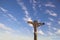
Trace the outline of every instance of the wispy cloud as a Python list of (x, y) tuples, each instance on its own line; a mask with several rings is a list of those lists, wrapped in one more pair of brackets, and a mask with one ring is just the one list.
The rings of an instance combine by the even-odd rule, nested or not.
[(48, 31), (48, 35), (54, 35), (52, 32)]
[[(37, 5), (37, 1), (35, 0), (30, 0), (30, 2), (32, 6), (32, 8), (34, 12), (34, 16), (36, 16), (37, 12), (37, 8), (36, 10)], [(41, 6), (40, 4), (39, 7)]]
[(56, 17), (58, 15), (56, 13), (51, 10), (46, 10), (46, 14), (47, 13), (52, 16)]
[(14, 32), (15, 31), (11, 28), (10, 28), (5, 25), (1, 23), (0, 24), (0, 29), (2, 29), (8, 31)]
[(60, 29), (53, 27), (51, 28), (56, 31), (52, 34), (55, 35), (53, 34), (57, 35), (56, 34), (59, 35), (60, 35)]
[(12, 20), (17, 21), (17, 19), (11, 14), (7, 14)]
[(30, 40), (28, 39), (33, 40), (32, 37), (24, 36), (25, 35), (20, 36), (22, 35), (15, 33), (17, 34), (13, 33), (8, 33), (6, 32), (2, 33), (4, 32), (0, 32), (0, 40)]
[(35, 16), (37, 13), (37, 8), (36, 10), (37, 5), (37, 1), (36, 0), (32, 0), (32, 6), (34, 13)]
[(54, 19), (52, 18), (47, 18), (51, 21), (54, 21)]
[(52, 2), (49, 2), (44, 5), (47, 7), (55, 7), (53, 8), (57, 7), (53, 4), (52, 3)]
[(29, 17), (26, 18), (25, 16), (24, 20), (27, 21), (31, 21), (33, 20)]
[(25, 13), (25, 15), (24, 20), (27, 21), (32, 21), (31, 16), (30, 18), (29, 13), (26, 7), (22, 1), (23, 0), (17, 0), (18, 4), (21, 6)]
[(14, 21), (18, 23), (19, 24), (20, 24), (17, 19), (17, 18), (12, 15), (12, 13), (9, 13), (11, 12), (6, 9), (2, 7), (0, 7), (1, 12), (2, 11), (4, 15), (2, 16), (5, 16)]
[(50, 26), (51, 24), (51, 22), (47, 22), (46, 25)]
[(57, 28), (53, 27), (51, 28), (54, 30), (59, 30)]
[(58, 24), (60, 24), (60, 21), (58, 21)]
[(0, 10), (5, 13), (5, 12), (9, 11), (5, 9), (1, 7), (0, 7)]
[[(25, 18), (24, 16), (23, 19), (25, 22), (30, 21), (32, 21), (32, 18), (30, 16), (28, 11), (26, 7), (22, 1), (23, 0), (17, 0), (18, 3), (22, 8), (25, 14)], [(32, 24), (28, 24), (31, 26), (32, 26)]]
[(56, 33), (55, 31), (56, 34), (60, 34), (60, 29), (58, 29)]
[(46, 35), (45, 34), (42, 30), (39, 30), (38, 33), (42, 35)]
[(52, 23), (50, 22), (46, 22), (46, 26), (47, 25), (49, 29), (47, 30), (51, 31), (51, 27)]
[(36, 2), (37, 4), (36, 0), (33, 0), (33, 5), (32, 3), (33, 7), (34, 12), (36, 9)]
[(12, 19), (12, 20), (17, 21), (17, 20), (13, 15), (9, 13), (9, 11), (1, 7), (1, 11), (2, 9), (3, 13), (7, 13), (4, 15), (6, 15)]

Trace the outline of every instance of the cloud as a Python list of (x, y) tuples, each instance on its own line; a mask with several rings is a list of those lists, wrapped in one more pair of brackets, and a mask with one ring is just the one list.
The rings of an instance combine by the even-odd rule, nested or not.
[(46, 22), (46, 26), (47, 25), (49, 29), (47, 30), (51, 30), (51, 27), (52, 23), (50, 22)]
[(33, 0), (34, 3), (37, 3), (36, 0)]
[(60, 33), (60, 29), (56, 32), (59, 33)]
[(60, 29), (58, 29), (56, 33), (55, 31), (56, 34), (60, 34)]
[(48, 31), (48, 35), (54, 35), (52, 32)]
[(36, 0), (32, 0), (33, 2), (32, 1), (32, 6), (34, 13), (35, 16), (37, 12), (36, 6), (37, 8), (37, 1)]
[[(22, 8), (25, 13), (25, 17), (23, 19), (25, 22), (30, 21), (32, 21), (32, 19), (29, 15), (29, 13), (26, 7), (22, 1), (21, 0), (17, 0), (18, 3)], [(32, 26), (32, 24), (28, 24), (31, 26)]]
[(17, 19), (11, 14), (7, 14), (12, 20), (17, 21)]
[(0, 24), (0, 29), (2, 29), (8, 31), (14, 32), (15, 31), (11, 28), (10, 28), (5, 25), (1, 23)]
[(18, 23), (16, 24), (20, 24), (16, 17), (13, 16), (11, 12), (10, 14), (10, 10), (9, 12), (8, 10), (3, 8), (4, 7), (0, 7), (1, 11), (2, 9), (3, 16), (7, 17), (12, 20), (16, 22)]
[(58, 15), (56, 13), (51, 10), (50, 12), (50, 10), (46, 10), (46, 14), (47, 13), (52, 16), (56, 17)]
[(7, 15), (10, 19), (14, 21), (18, 24), (20, 25), (20, 22), (17, 20), (18, 19), (11, 14), (9, 12)]
[(54, 30), (59, 30), (57, 28), (53, 27), (51, 28)]
[(32, 37), (30, 37), (19, 34), (15, 33), (17, 34), (13, 33), (10, 33), (12, 34), (8, 33), (4, 32), (5, 33), (1, 32), (0, 33), (0, 40), (32, 40)]
[[(34, 15), (38, 14), (37, 13), (37, 9), (36, 8), (37, 6), (37, 1), (35, 0), (30, 0), (30, 2), (32, 6), (33, 12), (34, 10)], [(38, 5), (40, 7), (42, 5)]]
[(52, 40), (51, 36), (41, 36), (40, 35), (39, 40)]
[(47, 18), (51, 21), (54, 21), (54, 19), (52, 18)]
[(1, 11), (5, 13), (5, 12), (9, 11), (5, 9), (1, 7), (0, 7)]
[(24, 11), (27, 16), (29, 13), (27, 10), (26, 6), (24, 4), (21, 0), (17, 0), (18, 4), (21, 6)]
[(17, 0), (18, 4), (21, 6), (25, 13), (25, 17), (23, 19), (26, 21), (32, 21), (31, 16), (30, 18), (29, 13), (26, 7), (22, 1), (21, 0)]
[[(29, 16), (28, 18), (24, 18), (24, 19), (26, 22), (31, 21), (32, 23), (32, 20)], [(33, 25), (29, 23), (28, 23), (32, 28), (33, 26)]]
[(56, 30), (55, 34), (60, 35), (60, 29), (54, 27), (53, 29)]
[(33, 5), (32, 3), (33, 7), (33, 10), (36, 10), (36, 2), (37, 4), (36, 0), (33, 0)]
[(29, 17), (23, 19), (26, 21), (31, 21), (33, 20)]
[(38, 33), (42, 35), (44, 35), (44, 32), (41, 30), (39, 30)]
[(58, 21), (58, 24), (60, 24), (60, 21)]
[(47, 7), (54, 7), (55, 9), (56, 6), (50, 2), (48, 2), (48, 3), (44, 5)]
[(51, 22), (47, 22), (46, 25), (51, 26)]

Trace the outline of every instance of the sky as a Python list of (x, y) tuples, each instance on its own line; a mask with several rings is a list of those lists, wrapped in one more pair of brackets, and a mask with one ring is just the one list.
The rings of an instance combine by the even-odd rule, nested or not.
[(38, 40), (59, 40), (60, 38), (60, 0), (0, 0), (0, 40), (33, 40), (34, 38), (33, 39), (34, 34), (33, 36), (34, 33), (32, 24), (28, 24), (27, 21), (31, 21), (34, 22), (32, 21), (37, 20), (39, 22), (44, 22), (45, 24), (46, 25), (39, 26), (38, 29), (37, 33), (38, 35)]

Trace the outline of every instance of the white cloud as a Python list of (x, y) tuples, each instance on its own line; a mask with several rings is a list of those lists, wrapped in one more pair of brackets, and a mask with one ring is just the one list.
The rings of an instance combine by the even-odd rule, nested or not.
[(59, 33), (60, 33), (60, 29), (56, 32)]
[(58, 21), (58, 24), (60, 24), (60, 21)]
[(58, 29), (56, 33), (56, 34), (60, 34), (60, 29)]
[(50, 31), (51, 29), (51, 27), (52, 23), (50, 22), (46, 22), (46, 24), (49, 28)]
[(23, 19), (26, 21), (32, 21), (31, 16), (30, 18), (29, 13), (26, 7), (22, 1), (21, 0), (17, 0), (18, 4), (21, 6), (25, 13), (25, 17)]
[(25, 21), (32, 21), (32, 19), (28, 17), (29, 18), (24, 18)]
[(44, 35), (44, 32), (41, 30), (39, 30), (38, 33), (42, 35)]
[(26, 28), (22, 28), (28, 33), (30, 33), (30, 30)]
[(8, 17), (9, 16), (12, 20), (17, 21), (17, 19), (10, 13), (9, 12), (8, 10), (7, 10), (2, 7), (0, 7), (0, 9), (4, 12), (2, 13), (7, 13), (3, 15)]
[(20, 25), (20, 22), (17, 20), (18, 19), (11, 14), (9, 12), (7, 15), (10, 19), (14, 21), (19, 25)]
[(18, 4), (21, 6), (24, 11), (27, 16), (29, 13), (27, 10), (26, 6), (24, 4), (21, 0), (17, 0)]
[(36, 9), (36, 5), (37, 1), (35, 0), (33, 0), (33, 2), (32, 6), (35, 13), (37, 12)]
[(11, 14), (7, 14), (12, 20), (17, 21), (17, 19)]
[(48, 31), (48, 35), (54, 35), (52, 32)]
[(32, 27), (34, 26), (32, 24), (28, 24)]
[(53, 27), (51, 27), (55, 30), (57, 30), (57, 28)]
[(2, 7), (0, 7), (1, 11), (2, 9), (3, 15), (3, 16), (7, 17), (12, 20), (16, 22), (18, 23), (16, 24), (20, 24), (17, 19), (17, 18), (13, 16), (10, 12)]
[[(24, 18), (24, 19), (26, 22), (31, 21), (32, 23), (32, 19), (30, 18)], [(28, 24), (32, 27), (34, 25), (30, 24)]]
[(49, 26), (51, 26), (51, 22), (49, 22), (45, 23)]
[(44, 5), (47, 7), (57, 7), (55, 5), (50, 2), (49, 1), (48, 3)]
[(50, 12), (50, 10), (46, 10), (47, 13), (52, 16), (56, 17), (58, 15), (56, 13), (51, 10)]
[(54, 19), (52, 18), (47, 18), (51, 21), (54, 21)]
[(41, 36), (37, 39), (42, 40), (52, 40), (51, 36)]
[[(31, 21), (32, 23), (32, 19), (30, 18), (24, 18), (24, 19), (26, 22)], [(28, 23), (32, 28), (33, 25), (29, 23)]]
[[(17, 0), (18, 4), (21, 6), (25, 13), (25, 17), (23, 19), (25, 22), (30, 21), (32, 21), (31, 16), (30, 18), (29, 13), (25, 5), (24, 4), (21, 0)], [(32, 26), (32, 24), (28, 24), (31, 26)]]
[(37, 3), (36, 0), (33, 0), (34, 3)]
[(8, 11), (8, 10), (5, 9), (1, 7), (0, 8), (2, 11), (3, 13), (4, 11), (4, 13)]
[(10, 33), (12, 34), (8, 33), (4, 32), (5, 33), (1, 32), (0, 33), (0, 40), (32, 40), (32, 37), (25, 36), (20, 34)]
[(13, 29), (8, 27), (1, 23), (0, 24), (0, 29), (2, 29), (6, 31), (9, 31), (14, 32), (14, 30)]

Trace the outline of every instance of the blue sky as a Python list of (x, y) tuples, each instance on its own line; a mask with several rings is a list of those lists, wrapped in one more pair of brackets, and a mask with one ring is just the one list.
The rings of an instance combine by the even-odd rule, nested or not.
[(0, 40), (33, 40), (33, 26), (32, 25), (27, 23), (27, 21), (31, 21), (38, 20), (40, 22), (44, 22), (45, 24), (45, 25), (38, 27), (38, 33), (37, 31), (38, 35), (38, 40), (59, 40), (60, 38), (60, 7), (59, 3), (60, 5), (60, 0), (0, 0)]

